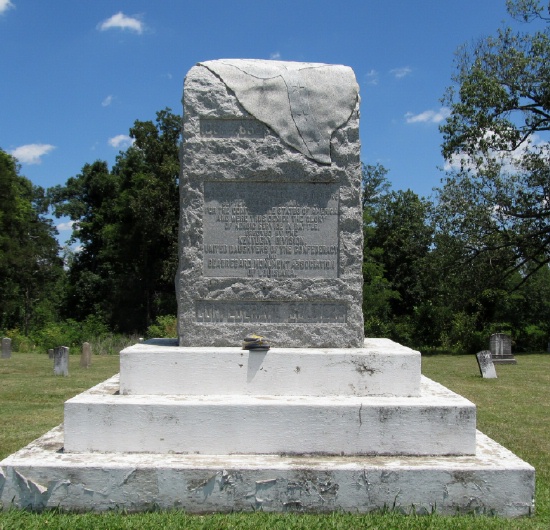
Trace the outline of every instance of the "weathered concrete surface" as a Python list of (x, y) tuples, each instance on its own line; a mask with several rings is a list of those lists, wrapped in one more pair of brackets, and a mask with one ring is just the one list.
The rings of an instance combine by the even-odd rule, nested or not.
[(335, 511), (366, 512), (387, 506), (403, 512), (455, 514), (473, 512), (513, 517), (531, 515), (534, 509), (534, 468), (478, 431), (475, 456), (443, 457), (290, 457), (271, 455), (233, 455), (217, 456), (201, 455), (109, 453), (63, 453), (63, 429), (59, 426), (31, 444), (0, 462), (0, 500), (4, 509), (14, 506), (36, 510), (51, 508), (85, 511), (103, 511), (113, 509), (140, 511), (155, 508), (185, 510), (192, 513), (265, 510), (322, 512)]
[[(237, 82), (254, 78), (228, 62), (211, 61), (190, 70), (185, 79), (180, 218), (179, 263), (177, 278), (179, 344), (183, 346), (238, 346), (246, 335), (254, 333), (267, 337), (273, 347), (362, 347), (364, 336), (362, 309), (362, 226), (359, 121), (359, 99), (353, 71), (347, 67), (264, 61), (253, 61), (255, 69), (284, 69), (283, 74), (254, 83), (244, 91), (247, 96), (232, 91), (233, 78), (227, 70), (237, 73)], [(294, 119), (299, 130), (307, 131), (304, 141), (313, 157), (316, 142), (330, 132), (329, 144), (330, 163), (320, 162), (291, 147), (276, 130), (285, 131)], [(289, 89), (293, 93), (285, 122), (272, 129), (244, 107), (239, 100), (264, 98), (266, 105), (259, 108), (276, 119), (281, 115), (269, 106), (272, 101), (289, 103)], [(346, 121), (339, 126), (340, 118), (328, 118), (341, 98), (346, 99), (341, 116), (347, 115)], [(315, 79), (314, 83), (296, 78), (295, 91), (283, 81), (287, 75)], [(339, 92), (338, 97), (331, 97), (341, 72)], [(315, 125), (319, 120), (329, 125), (317, 129)], [(299, 137), (295, 130), (290, 136)]]
[(93, 451), (221, 454), (244, 453), (345, 454), (443, 455), (472, 454), (475, 450), (476, 411), (471, 402), (427, 378), (422, 378), (420, 397), (327, 396), (175, 395), (113, 395), (118, 389), (118, 381), (115, 377), (65, 402), (65, 451), (70, 452)]
[(155, 339), (123, 349), (121, 353), (120, 393), (126, 395), (153, 394), (217, 395), (328, 396), (338, 395), (373, 396), (420, 396), (421, 354), (387, 339), (367, 339), (363, 348), (332, 349), (310, 348), (272, 348), (267, 353), (243, 350), (237, 347), (231, 348), (204, 347), (200, 348), (179, 347), (169, 339)]

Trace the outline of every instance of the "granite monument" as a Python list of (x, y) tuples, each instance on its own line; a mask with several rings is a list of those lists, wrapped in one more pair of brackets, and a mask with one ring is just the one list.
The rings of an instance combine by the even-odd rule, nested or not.
[(358, 86), (352, 68), (336, 65), (253, 60), (217, 60), (200, 63), (187, 73), (184, 89), (184, 117), (181, 179), (180, 261), (176, 284), (179, 308), (179, 345), (184, 346), (236, 346), (251, 332), (268, 337), (274, 347), (362, 347), (364, 338), (362, 311), (362, 229)]

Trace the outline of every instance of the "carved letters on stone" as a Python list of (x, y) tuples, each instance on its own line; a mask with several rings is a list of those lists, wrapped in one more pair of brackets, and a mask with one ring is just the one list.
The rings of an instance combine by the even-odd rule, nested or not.
[(336, 278), (338, 274), (338, 186), (334, 184), (314, 183), (266, 183), (204, 182), (205, 202), (203, 224), (203, 275), (216, 277), (287, 278)]

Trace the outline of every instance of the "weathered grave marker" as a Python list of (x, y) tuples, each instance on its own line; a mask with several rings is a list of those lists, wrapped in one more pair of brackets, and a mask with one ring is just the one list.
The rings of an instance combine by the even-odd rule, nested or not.
[(491, 351), (487, 350), (484, 350), (476, 353), (476, 357), (480, 371), (482, 377), (492, 379), (497, 377), (495, 367), (492, 358)]
[(189, 71), (184, 86), (184, 147), (182, 153), (180, 243), (179, 273), (177, 277), (179, 345), (184, 346), (236, 346), (251, 332), (267, 337), (275, 347), (362, 347), (364, 338), (362, 310), (362, 232), (360, 147), (358, 121), (358, 87), (353, 71), (346, 66), (257, 60), (220, 60), (200, 63)]
[(512, 343), (511, 338), (509, 335), (502, 333), (496, 333), (491, 335), (490, 340), (490, 348), (493, 363), (498, 364), (516, 364), (517, 362), (514, 357), (511, 350)]
[(58, 375), (69, 376), (69, 348), (67, 347), (62, 346), (54, 348), (54, 375)]
[(80, 366), (85, 368), (89, 368), (91, 364), (91, 347), (90, 343), (86, 342), (85, 341), (82, 345), (82, 349), (80, 361)]
[(48, 355), (49, 359), (53, 359), (54, 357), (54, 349), (48, 349)]
[(11, 343), (12, 339), (10, 338), (2, 338), (2, 358), (7, 359), (11, 358)]

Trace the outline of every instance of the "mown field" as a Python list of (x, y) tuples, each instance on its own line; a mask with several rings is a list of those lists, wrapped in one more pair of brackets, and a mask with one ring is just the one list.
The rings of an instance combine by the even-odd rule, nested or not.
[[(534, 517), (512, 520), (489, 517), (455, 517), (403, 515), (391, 512), (361, 515), (335, 513), (331, 515), (243, 513), (195, 516), (179, 512), (158, 512), (130, 515), (122, 513), (90, 514), (67, 514), (54, 511), (36, 514), (15, 510), (0, 511), (0, 530), (25, 528), (96, 529), (189, 528), (193, 529), (258, 528), (281, 529), (340, 529), (373, 528), (425, 529), (429, 528), (482, 529), (550, 528), (550, 355), (546, 354), (519, 355), (516, 366), (497, 365), (498, 380), (481, 379), (474, 356), (435, 355), (423, 357), (423, 373), (469, 399), (477, 405), (478, 428), (536, 467), (536, 513)], [(0, 460), (63, 421), (63, 401), (118, 372), (118, 359), (115, 355), (94, 356), (90, 369), (80, 368), (78, 356), (71, 356), (70, 375), (66, 378), (53, 376), (52, 362), (45, 355), (14, 353), (11, 359), (0, 359)]]

